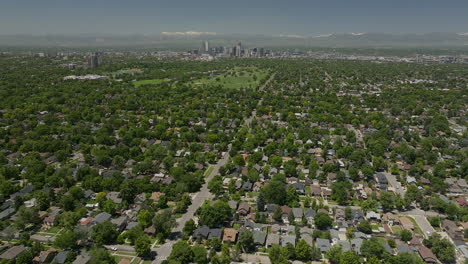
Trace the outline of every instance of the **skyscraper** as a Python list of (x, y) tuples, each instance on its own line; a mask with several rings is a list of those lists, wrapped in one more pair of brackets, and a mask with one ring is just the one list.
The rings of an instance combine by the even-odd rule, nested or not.
[(240, 57), (241, 55), (241, 51), (242, 47), (241, 42), (239, 42), (236, 47), (235, 51), (235, 55), (236, 57)]
[(94, 68), (99, 67), (102, 63), (102, 58), (101, 53), (97, 52), (95, 54), (88, 57), (87, 60), (88, 65), (90, 68)]
[(208, 41), (203, 41), (200, 48), (199, 53), (200, 54), (204, 54), (209, 53), (209, 45)]

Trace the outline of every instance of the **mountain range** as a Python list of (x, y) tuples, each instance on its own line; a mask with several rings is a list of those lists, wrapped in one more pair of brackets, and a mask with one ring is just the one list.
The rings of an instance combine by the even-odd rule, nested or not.
[(303, 48), (312, 47), (345, 48), (362, 47), (376, 48), (409, 47), (447, 48), (454, 47), (468, 49), (468, 33), (440, 33), (406, 34), (368, 33), (352, 33), (324, 34), (316, 36), (288, 35), (273, 35), (221, 34), (213, 32), (191, 32), (164, 32), (157, 34), (140, 34), (126, 35), (104, 34), (80, 34), (76, 35), (66, 34), (42, 35), (0, 35), (0, 46), (19, 47), (31, 47), (35, 46), (46, 47), (131, 47), (170, 49), (197, 49), (203, 41), (208, 40), (211, 46), (229, 46), (239, 42), (248, 47), (264, 47), (268, 48), (289, 47)]

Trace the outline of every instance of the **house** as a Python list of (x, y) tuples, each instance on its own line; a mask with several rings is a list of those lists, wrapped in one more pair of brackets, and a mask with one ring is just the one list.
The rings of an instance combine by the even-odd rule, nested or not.
[(267, 233), (259, 231), (253, 231), (252, 234), (255, 246), (260, 246), (260, 247), (264, 246), (266, 241)]
[(315, 215), (316, 215), (316, 211), (314, 209), (310, 208), (306, 208), (304, 212), (304, 216), (306, 217), (308, 223), (311, 224), (313, 223)]
[(387, 253), (392, 254), (394, 254), (394, 251), (393, 250), (386, 241), (380, 241), (380, 243), (383, 247)]
[(57, 253), (57, 250), (54, 248), (49, 248), (48, 250), (42, 251), (39, 254), (39, 256), (34, 257), (33, 262), (36, 263), (46, 263), (50, 262), (54, 258)]
[(66, 251), (62, 251), (58, 253), (52, 261), (52, 263), (63, 264), (67, 261), (68, 253), (70, 253), (70, 251), (64, 250)]
[(427, 263), (438, 263), (438, 261), (436, 257), (430, 249), (424, 246), (420, 246), (418, 249), (418, 252), (423, 260), (424, 261)]
[(336, 221), (340, 220), (341, 221), (345, 220), (345, 212), (343, 208), (338, 208), (340, 207), (336, 208), (335, 213), (335, 219)]
[(323, 253), (324, 253), (330, 250), (331, 249), (331, 245), (329, 240), (327, 239), (317, 238), (316, 241), (316, 245), (319, 250)]
[(303, 215), (303, 211), (302, 208), (292, 208), (292, 212), (294, 217), (294, 221), (297, 222), (301, 222), (302, 220)]
[(296, 190), (297, 194), (301, 195), (305, 195), (305, 184), (303, 183), (296, 183), (298, 182), (292, 184), (292, 185)]
[(380, 222), (381, 218), (380, 214), (374, 211), (371, 211), (366, 214), (366, 218), (368, 221), (379, 222)]
[(153, 192), (150, 197), (149, 199), (155, 202), (159, 201), (160, 198), (165, 195), (165, 193), (159, 192)]
[(420, 238), (416, 237), (418, 236), (413, 236), (413, 237), (408, 243), (409, 246), (414, 248), (417, 247), (421, 246), (422, 244)]
[(312, 185), (310, 186), (311, 196), (317, 197), (321, 197), (322, 195), (321, 189), (319, 185)]
[(73, 264), (88, 264), (90, 262), (91, 258), (88, 254), (87, 252), (84, 252), (82, 253), (76, 257), (76, 258), (73, 262)]
[(403, 229), (414, 230), (414, 225), (412, 221), (407, 217), (405, 216), (403, 216), (399, 218), (400, 223)]
[(416, 178), (411, 176), (407, 176), (406, 179), (407, 183), (410, 184), (415, 185), (416, 183)]
[(118, 204), (122, 203), (122, 199), (120, 197), (120, 192), (110, 192), (106, 194), (106, 198), (113, 201), (114, 203)]
[(337, 244), (342, 246), (342, 252), (350, 251), (351, 249), (351, 243), (349, 241), (345, 241), (341, 240), (337, 242)]
[(289, 216), (291, 213), (291, 208), (289, 208), (289, 207), (285, 205), (280, 207), (281, 208), (282, 218), (283, 223), (289, 224)]
[(268, 248), (272, 246), (273, 245), (278, 245), (280, 242), (280, 236), (277, 234), (273, 233), (269, 233), (266, 240), (266, 247)]
[(82, 218), (79, 220), (79, 224), (83, 226), (88, 226), (92, 224), (93, 218), (91, 217), (85, 217), (87, 218)]
[(353, 224), (354, 223), (356, 225), (363, 221), (365, 216), (363, 212), (359, 209), (352, 209)]
[(263, 229), (263, 225), (262, 224), (253, 222), (254, 221), (247, 220), (246, 222), (245, 220), (244, 227), (246, 227), (248, 229), (256, 231), (261, 231)]
[(17, 211), (13, 208), (8, 208), (6, 209), (1, 212), (0, 213), (0, 221), (7, 219), (15, 213)]
[(240, 204), (237, 210), (237, 213), (242, 216), (246, 216), (250, 213), (250, 209), (251, 209), (249, 204), (244, 202)]
[(223, 235), (223, 230), (218, 228), (211, 228), (209, 232), (208, 239), (213, 239), (215, 238), (222, 239)]
[(447, 220), (443, 220), (441, 224), (442, 229), (454, 240), (461, 240), (463, 239), (463, 235), (454, 222), (446, 219)]
[(340, 239), (339, 235), (339, 231), (335, 229), (332, 229), (328, 232), (330, 232), (330, 237), (332, 241), (332, 243), (337, 243)]
[(314, 240), (311, 234), (302, 234), (301, 237), (301, 239), (305, 241), (309, 246), (313, 246), (313, 240)]
[(144, 231), (145, 234), (152, 236), (156, 235), (156, 230), (154, 226), (153, 225), (149, 225), (151, 226), (145, 228)]
[(412, 253), (412, 251), (408, 245), (404, 243), (399, 243), (397, 246), (397, 250), (399, 254), (404, 253)]
[(232, 200), (228, 201), (228, 203), (229, 207), (233, 210), (237, 210), (238, 204), (238, 202), (234, 200)]
[(253, 185), (253, 183), (249, 181), (245, 181), (247, 182), (244, 182), (241, 188), (245, 191), (249, 192), (252, 191)]
[(102, 213), (97, 214), (94, 218), (92, 222), (92, 224), (97, 224), (105, 222), (110, 220), (111, 219), (111, 215), (109, 213), (105, 212), (100, 212)]
[(398, 216), (393, 214), (389, 212), (385, 214), (384, 214), (382, 218), (383, 222), (383, 224), (387, 224), (388, 226), (399, 225), (400, 223), (399, 218)]
[(118, 228), (119, 232), (121, 232), (125, 229), (127, 221), (127, 216), (121, 216), (117, 218), (111, 220), (111, 223), (117, 226), (117, 230)]
[(194, 232), (192, 236), (195, 239), (200, 239), (204, 240), (207, 239), (210, 232), (210, 228), (208, 226), (204, 225), (194, 230)]
[(23, 245), (17, 245), (19, 246), (14, 246), (5, 251), (4, 253), (0, 255), (0, 259), (9, 260), (11, 261), (16, 259), (17, 256), (26, 251), (27, 248)]
[(386, 177), (385, 173), (379, 172), (375, 174), (376, 180), (379, 185), (380, 189), (384, 190), (385, 191), (387, 187), (388, 183), (388, 181)]
[(296, 243), (296, 237), (292, 235), (285, 235), (287, 236), (282, 236), (281, 239), (281, 246), (287, 246), (287, 244), (290, 244), (295, 247)]
[(351, 245), (351, 250), (355, 251), (357, 254), (361, 254), (360, 250), (363, 242), (363, 239), (359, 238), (353, 238), (355, 239), (351, 239), (350, 243)]
[(468, 206), (468, 201), (466, 197), (460, 197), (456, 198), (456, 201), (460, 207), (463, 207)]
[(232, 228), (226, 228), (224, 229), (223, 242), (229, 242), (234, 243), (236, 242), (237, 234), (238, 233), (236, 229)]

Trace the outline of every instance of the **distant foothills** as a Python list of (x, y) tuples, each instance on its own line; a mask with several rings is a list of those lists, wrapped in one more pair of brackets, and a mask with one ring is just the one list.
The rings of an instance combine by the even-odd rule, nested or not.
[(149, 47), (165, 49), (190, 49), (199, 46), (201, 40), (206, 40), (215, 45), (231, 45), (240, 40), (248, 46), (260, 46), (268, 48), (282, 48), (286, 47), (303, 48), (317, 47), (338, 48), (390, 48), (394, 47), (403, 48), (455, 48), (468, 49), (468, 33), (440, 33), (406, 34), (368, 33), (351, 33), (325, 34), (313, 36), (291, 35), (273, 35), (223, 34), (212, 32), (199, 32), (190, 31), (186, 32), (163, 32), (156, 34), (56, 34), (30, 35), (25, 34), (9, 35), (0, 35), (0, 47), (31, 47), (35, 46), (46, 47), (140, 47)]

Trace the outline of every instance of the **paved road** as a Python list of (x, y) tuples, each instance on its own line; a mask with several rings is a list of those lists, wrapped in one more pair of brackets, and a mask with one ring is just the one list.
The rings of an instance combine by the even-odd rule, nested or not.
[[(220, 167), (224, 166), (229, 159), (229, 150), (231, 149), (231, 145), (229, 145), (228, 150), (215, 166), (213, 170), (210, 174), (205, 180), (205, 182), (199, 191), (193, 195), (192, 202), (187, 211), (181, 218), (177, 219), (178, 226), (173, 230), (169, 240), (161, 246), (151, 249), (157, 254), (156, 259), (151, 263), (156, 264), (160, 264), (164, 260), (168, 258), (171, 252), (173, 244), (179, 240), (181, 236), (182, 230), (185, 224), (189, 219), (193, 219), (196, 211), (203, 204), (205, 200), (210, 200), (215, 197), (210, 193), (208, 188), (208, 184), (214, 176), (219, 174)], [(250, 127), (252, 120), (256, 115), (256, 110), (254, 110), (251, 115), (245, 121), (246, 126)], [(261, 91), (266, 87), (273, 78), (274, 74), (273, 73), (270, 77), (259, 89)]]
[(396, 179), (395, 175), (392, 174), (387, 172), (384, 172), (385, 176), (386, 176), (387, 180), (394, 189), (395, 189), (396, 193), (400, 194), (402, 197), (406, 197), (405, 196), (406, 191), (403, 188), (403, 187), (400, 182)]
[(224, 155), (218, 162), (210, 174), (206, 179), (199, 192), (195, 193), (192, 199), (192, 203), (187, 210), (187, 211), (182, 217), (177, 219), (177, 227), (174, 228), (170, 236), (173, 240), (168, 240), (162, 245), (158, 247), (151, 249), (157, 253), (156, 259), (153, 262), (153, 264), (159, 264), (169, 256), (171, 252), (173, 244), (179, 240), (184, 226), (187, 221), (194, 218), (195, 213), (199, 207), (203, 204), (205, 200), (209, 200), (215, 197), (210, 193), (208, 188), (208, 184), (214, 176), (219, 174), (220, 167), (224, 166), (229, 159), (229, 151), (224, 154)]
[(416, 222), (424, 234), (425, 237), (427, 237), (436, 232), (436, 231), (427, 220), (426, 216), (422, 215), (409, 215), (414, 218)]

